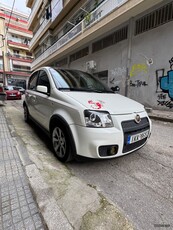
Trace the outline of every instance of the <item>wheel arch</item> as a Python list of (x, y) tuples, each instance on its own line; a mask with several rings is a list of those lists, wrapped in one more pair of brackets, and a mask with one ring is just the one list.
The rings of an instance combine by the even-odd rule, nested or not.
[(23, 102), (23, 107), (28, 105), (26, 103), (24, 100)]
[(54, 126), (58, 123), (64, 127), (66, 132), (69, 137), (69, 139), (72, 149), (72, 154), (75, 158), (76, 154), (76, 147), (73, 135), (71, 130), (66, 120), (60, 115), (53, 115), (50, 120), (49, 126), (49, 130), (50, 136), (51, 137), (53, 129)]

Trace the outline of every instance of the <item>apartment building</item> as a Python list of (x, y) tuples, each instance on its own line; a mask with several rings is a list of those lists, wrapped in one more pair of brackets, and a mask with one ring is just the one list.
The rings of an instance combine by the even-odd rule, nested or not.
[(33, 59), (32, 55), (29, 50), (29, 44), (31, 40), (32, 36), (32, 32), (28, 30), (27, 21), (28, 17), (29, 16), (25, 14), (12, 9), (4, 4), (0, 3), (0, 82), (2, 82), (6, 85), (7, 84), (19, 85), (26, 88), (26, 83), (29, 76), (31, 72), (31, 63)]
[(28, 23), (28, 29), (33, 31), (33, 37), (30, 43), (30, 50), (33, 52), (35, 59), (31, 64), (32, 70), (45, 65), (53, 66), (59, 68), (74, 68), (90, 72), (106, 83), (109, 87), (116, 86), (120, 87), (119, 93), (134, 99), (142, 103), (146, 106), (158, 109), (169, 110), (173, 110), (173, 52), (172, 39), (173, 33), (172, 29), (173, 25), (173, 0), (80, 0), (54, 0), (50, 1), (46, 0), (26, 0), (27, 7), (31, 8), (31, 12)]

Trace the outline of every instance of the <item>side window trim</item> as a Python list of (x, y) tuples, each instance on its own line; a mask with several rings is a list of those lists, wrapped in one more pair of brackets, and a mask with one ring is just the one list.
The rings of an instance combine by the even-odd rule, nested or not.
[[(38, 81), (38, 71), (34, 72), (31, 76), (28, 83), (28, 88), (30, 90), (36, 91), (37, 81)], [(35, 79), (35, 81), (33, 85), (34, 85), (33, 87), (31, 87), (31, 84), (33, 80)], [(35, 87), (34, 86), (35, 86)]]
[[(48, 94), (50, 94), (50, 83), (47, 72), (44, 70), (40, 70), (38, 74), (38, 77), (36, 86), (39, 85), (47, 86), (48, 90)], [(42, 72), (44, 76), (44, 73), (47, 79), (47, 84), (43, 84), (45, 83), (41, 84), (40, 85), (39, 81), (41, 77), (40, 75), (41, 75)]]

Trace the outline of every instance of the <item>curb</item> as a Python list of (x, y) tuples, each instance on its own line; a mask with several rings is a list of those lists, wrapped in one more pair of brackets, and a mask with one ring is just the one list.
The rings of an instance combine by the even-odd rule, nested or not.
[(151, 119), (156, 120), (167, 122), (173, 123), (173, 119), (168, 117), (163, 117), (162, 115), (162, 117), (158, 115), (148, 114), (148, 115)]

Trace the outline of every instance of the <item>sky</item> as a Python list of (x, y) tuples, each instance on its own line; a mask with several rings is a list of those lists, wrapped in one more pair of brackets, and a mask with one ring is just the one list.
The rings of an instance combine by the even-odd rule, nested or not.
[[(26, 14), (30, 14), (30, 9), (26, 7), (26, 0), (15, 0), (15, 2), (14, 9), (18, 11), (22, 12)], [(12, 8), (14, 0), (0, 0), (0, 3), (4, 4)]]

